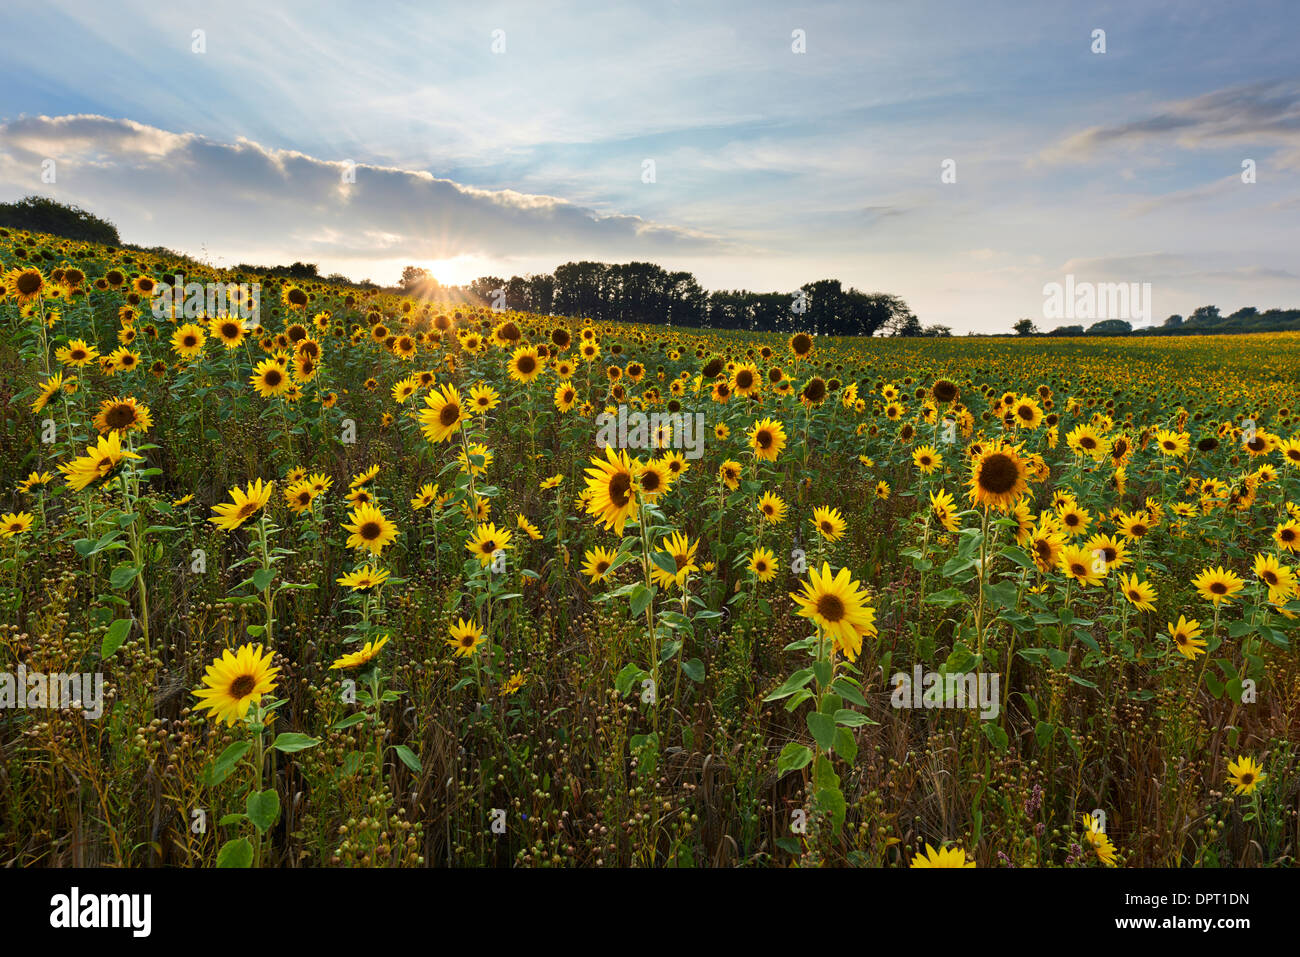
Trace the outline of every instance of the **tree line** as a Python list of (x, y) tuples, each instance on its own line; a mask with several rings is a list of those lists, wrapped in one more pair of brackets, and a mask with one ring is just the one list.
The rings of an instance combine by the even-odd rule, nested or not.
[(585, 261), (564, 263), (552, 273), (509, 277), (483, 276), (462, 287), (438, 287), (426, 271), (410, 266), (403, 272), (402, 289), (445, 299), (465, 292), (484, 305), (536, 313), (583, 317), (599, 321), (656, 323), (682, 327), (784, 333), (800, 330), (822, 335), (849, 336), (949, 336), (952, 330), (943, 326), (923, 326), (903, 299), (895, 295), (845, 288), (838, 279), (812, 281), (790, 292), (758, 292), (745, 289), (706, 291), (690, 271), (670, 271), (649, 262), (611, 263)]

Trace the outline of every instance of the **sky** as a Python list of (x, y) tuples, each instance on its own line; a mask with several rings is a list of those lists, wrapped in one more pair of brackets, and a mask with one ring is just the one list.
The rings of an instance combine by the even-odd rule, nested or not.
[(552, 270), (568, 260), (645, 261), (693, 272), (705, 287), (783, 292), (822, 278), (903, 297), (923, 322), (963, 331), (1004, 332), (1021, 316), (1052, 328), (1047, 310), (1047, 283), (1150, 283), (1150, 301), (1130, 317), (1138, 326), (1212, 302), (1223, 310), (1300, 306), (1300, 4), (1293, 0), (1128, 0), (1119, 3), (902, 0), (813, 4), (693, 0), (646, 3), (122, 2), (48, 0), (0, 33), (0, 202), (35, 193), (79, 205), (116, 223), (125, 242), (171, 247), (219, 266), (315, 261), (323, 272), (393, 284), (407, 263), (426, 267), (443, 283)]

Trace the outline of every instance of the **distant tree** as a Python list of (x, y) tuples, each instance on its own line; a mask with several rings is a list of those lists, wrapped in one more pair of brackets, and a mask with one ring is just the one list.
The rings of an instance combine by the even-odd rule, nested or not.
[(1086, 335), (1126, 335), (1132, 332), (1131, 323), (1125, 320), (1117, 319), (1107, 319), (1095, 323), (1087, 329)]
[(1022, 318), (1013, 324), (1013, 329), (1018, 336), (1031, 336), (1037, 334), (1038, 330), (1032, 319), (1028, 318)]
[(1070, 337), (1083, 336), (1085, 333), (1084, 326), (1075, 324), (1075, 325), (1059, 326), (1049, 331), (1046, 335), (1053, 336)]
[(952, 337), (953, 333), (949, 326), (937, 324), (924, 326), (922, 333), (923, 337), (936, 338), (945, 338)]
[(1205, 326), (1217, 324), (1221, 318), (1219, 307), (1212, 305), (1204, 305), (1196, 308), (1191, 315), (1186, 318), (1185, 326)]
[(1183, 316), (1179, 314), (1171, 314), (1164, 322), (1162, 327), (1168, 329), (1176, 329), (1181, 327), (1184, 322)]
[(426, 291), (429, 286), (437, 286), (436, 281), (427, 269), (412, 265), (408, 265), (403, 269), (399, 283), (399, 287), (405, 292)]
[(32, 195), (12, 203), (0, 204), (0, 226), (23, 230), (48, 233), (77, 240), (115, 246), (121, 244), (118, 232), (114, 225), (78, 207), (60, 203), (44, 197)]

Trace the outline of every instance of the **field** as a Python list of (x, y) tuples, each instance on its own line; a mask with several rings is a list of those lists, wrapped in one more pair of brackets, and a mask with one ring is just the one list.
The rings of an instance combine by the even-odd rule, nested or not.
[[(1300, 548), (1300, 335), (1089, 340), (837, 339), (599, 324), (184, 266), (185, 282), (260, 282), (259, 321), (152, 307), (178, 265), (168, 258), (7, 231), (0, 238), (4, 274), (0, 467), (0, 866), (863, 866), (1094, 867), (1294, 865), (1300, 839), (1296, 555)], [(71, 676), (78, 693), (35, 676)]]

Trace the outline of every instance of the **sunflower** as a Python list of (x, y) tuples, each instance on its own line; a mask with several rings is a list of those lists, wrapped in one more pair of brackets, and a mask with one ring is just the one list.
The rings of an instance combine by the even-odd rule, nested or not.
[(52, 479), (52, 474), (48, 471), (39, 472), (31, 471), (26, 479), (18, 482), (16, 486), (17, 490), (25, 494), (30, 494), (32, 489), (49, 483)]
[(416, 495), (409, 501), (414, 510), (419, 510), (429, 506), (437, 499), (439, 489), (438, 485), (430, 483), (426, 483), (418, 489)]
[(206, 340), (206, 334), (202, 327), (193, 323), (188, 323), (176, 329), (171, 338), (172, 347), (182, 359), (189, 360), (201, 354)]
[(355, 592), (367, 593), (384, 584), (391, 573), (387, 570), (370, 565), (363, 566), (336, 579), (337, 583)]
[(498, 392), (490, 386), (481, 383), (477, 383), (470, 388), (470, 405), (475, 412), (482, 413), (490, 411), (500, 403), (500, 398)]
[(1011, 404), (1010, 413), (1013, 422), (1019, 427), (1033, 429), (1038, 428), (1043, 419), (1043, 413), (1036, 400), (1029, 396), (1021, 396)]
[(273, 651), (263, 652), (263, 646), (244, 644), (235, 653), (228, 649), (206, 669), (203, 685), (193, 693), (199, 699), (198, 710), (206, 709), (210, 718), (224, 721), (229, 726), (244, 718), (251, 706), (260, 702), (263, 695), (271, 693), (275, 687), (274, 679), (280, 669), (271, 666)]
[(808, 408), (817, 408), (825, 401), (828, 391), (827, 382), (819, 376), (814, 376), (806, 382), (800, 392), (799, 399), (801, 404)]
[(26, 512), (0, 514), (0, 536), (8, 539), (27, 532), (30, 528), (34, 520), (34, 515)]
[(1190, 436), (1186, 433), (1174, 432), (1167, 430), (1157, 430), (1155, 438), (1158, 447), (1164, 455), (1180, 457), (1186, 456), (1190, 447)]
[(56, 372), (38, 386), (37, 396), (31, 405), (32, 412), (37, 413), (43, 410), (54, 397), (77, 381), (76, 376), (70, 377), (65, 381), (64, 377), (62, 372)]
[(1073, 538), (1083, 535), (1086, 531), (1092, 520), (1090, 513), (1071, 500), (1065, 507), (1058, 510), (1058, 522), (1065, 535), (1069, 538)]
[(222, 503), (213, 507), (213, 515), (208, 521), (226, 531), (233, 531), (262, 509), (269, 503), (275, 482), (264, 483), (260, 478), (247, 484), (246, 491), (237, 486), (230, 488), (231, 503)]
[(881, 480), (875, 485), (874, 493), (877, 499), (884, 501), (889, 499), (891, 492), (891, 488), (888, 482)]
[(1036, 568), (1041, 572), (1048, 572), (1056, 568), (1065, 543), (1064, 537), (1055, 523), (1048, 514), (1043, 513), (1031, 536), (1030, 549)]
[(1106, 442), (1098, 432), (1088, 425), (1081, 424), (1067, 434), (1066, 438), (1068, 446), (1078, 455), (1091, 457), (1095, 460), (1100, 460), (1108, 451)]
[(1295, 519), (1290, 519), (1277, 525), (1273, 533), (1273, 539), (1279, 548), (1293, 554), (1300, 552), (1300, 522)]
[(814, 347), (814, 343), (813, 338), (808, 334), (803, 332), (799, 332), (792, 335), (789, 339), (787, 344), (790, 350), (796, 359), (802, 360), (811, 355)]
[(1192, 580), (1192, 585), (1202, 597), (1217, 606), (1224, 602), (1230, 602), (1231, 598), (1244, 588), (1244, 581), (1235, 573), (1221, 567), (1207, 568)]
[(553, 398), (557, 411), (566, 412), (571, 410), (576, 403), (578, 396), (576, 388), (569, 381), (563, 381), (556, 387)]
[(662, 588), (667, 588), (673, 586), (682, 587), (690, 575), (699, 569), (694, 560), (699, 542), (691, 542), (688, 537), (680, 532), (676, 532), (663, 540), (664, 551), (655, 553), (650, 569), (651, 581)]
[(825, 539), (829, 541), (837, 541), (842, 537), (847, 527), (847, 523), (839, 509), (832, 507), (816, 507), (811, 521), (818, 533)]
[(517, 527), (526, 534), (534, 541), (540, 540), (544, 537), (540, 530), (523, 515), (519, 514), (517, 518)]
[(585, 552), (582, 573), (588, 576), (593, 584), (603, 579), (611, 571), (618, 554), (613, 550), (598, 546)]
[(209, 320), (209, 329), (213, 337), (219, 340), (226, 349), (235, 349), (243, 342), (246, 331), (243, 324), (238, 319), (230, 317), (222, 317)]
[(973, 504), (1004, 510), (1009, 509), (1028, 489), (1026, 465), (1013, 446), (995, 446), (981, 452), (972, 467), (969, 496)]
[(87, 344), (84, 340), (78, 339), (69, 342), (66, 346), (59, 348), (56, 352), (56, 357), (61, 364), (73, 367), (82, 367), (93, 363), (99, 356), (97, 349), (93, 346)]
[(457, 455), (457, 459), (463, 472), (471, 473), (476, 477), (484, 475), (494, 459), (494, 454), (487, 446), (481, 443), (475, 443), (468, 446), (468, 455), (463, 448)]
[(379, 508), (369, 503), (362, 503), (355, 506), (349, 514), (350, 524), (345, 523), (342, 527), (350, 533), (346, 543), (349, 548), (364, 548), (377, 557), (384, 548), (396, 539), (397, 529), (395, 523), (388, 519)]
[(1092, 815), (1086, 813), (1081, 815), (1085, 830), (1085, 839), (1101, 863), (1106, 866), (1115, 866), (1116, 849), (1113, 843), (1101, 828), (1100, 820)]
[(266, 398), (282, 395), (288, 391), (291, 385), (291, 379), (283, 366), (274, 359), (265, 359), (258, 364), (249, 380), (261, 397)]
[(645, 464), (635, 463), (637, 491), (639, 496), (648, 502), (652, 502), (659, 496), (666, 492), (671, 484), (673, 476), (662, 460), (653, 460)]
[(930, 514), (937, 523), (948, 532), (956, 532), (959, 525), (958, 512), (954, 498), (948, 491), (940, 489), (937, 493), (930, 493)]
[(483, 628), (474, 622), (458, 619), (457, 623), (449, 628), (449, 638), (445, 639), (445, 643), (452, 647), (456, 657), (467, 657), (472, 656), (479, 646), (485, 640), (482, 636)]
[(433, 444), (447, 441), (460, 429), (468, 416), (461, 403), (461, 397), (454, 385), (448, 384), (436, 391), (432, 391), (425, 398), (426, 408), (419, 413), (418, 420), (421, 425), (426, 439)]
[(1206, 653), (1207, 641), (1201, 637), (1202, 633), (1199, 621), (1186, 619), (1181, 614), (1177, 623), (1167, 623), (1167, 629), (1178, 651), (1189, 660), (1195, 660), (1197, 656)]
[(731, 390), (738, 395), (746, 397), (756, 396), (761, 394), (762, 380), (757, 368), (753, 363), (747, 363), (736, 367), (732, 372), (730, 383)]
[(1262, 772), (1262, 765), (1258, 763), (1251, 757), (1239, 755), (1235, 762), (1229, 762), (1227, 766), (1228, 776), (1228, 784), (1234, 786), (1236, 794), (1253, 794), (1259, 784), (1266, 780), (1267, 775)]
[(289, 509), (298, 515), (310, 508), (316, 495), (312, 484), (304, 479), (289, 485), (284, 492)]
[(330, 670), (359, 668), (368, 664), (377, 657), (384, 646), (388, 643), (390, 636), (385, 634), (379, 640), (367, 642), (357, 651), (342, 655), (330, 665)]
[(637, 464), (623, 452), (608, 448), (605, 459), (595, 458), (591, 460), (591, 467), (586, 470), (586, 489), (589, 495), (584, 509), (607, 529), (612, 528), (621, 537), (626, 521), (630, 518), (636, 518), (638, 513), (637, 496)]
[(775, 577), (778, 567), (778, 563), (774, 554), (769, 548), (758, 547), (753, 552), (746, 568), (761, 582), (771, 581)]
[(779, 495), (769, 491), (763, 494), (758, 504), (758, 508), (768, 523), (773, 524), (779, 524), (784, 521), (787, 513), (787, 505)]
[(852, 579), (848, 567), (842, 568), (838, 574), (833, 575), (829, 563), (823, 562), (820, 572), (815, 568), (809, 569), (809, 581), (802, 583), (802, 593), (790, 593), (791, 598), (800, 606), (799, 615), (809, 618), (827, 635), (833, 639), (836, 651), (843, 654), (850, 661), (855, 661), (860, 653), (864, 635), (876, 635), (875, 612), (860, 584)]
[(1141, 611), (1155, 611), (1153, 602), (1156, 597), (1156, 592), (1153, 586), (1146, 582), (1140, 581), (1135, 573), (1127, 576), (1120, 575), (1119, 579), (1120, 589), (1128, 601)]
[(913, 451), (912, 460), (915, 466), (924, 474), (930, 474), (939, 468), (943, 460), (941, 455), (933, 446), (923, 445)]
[(3, 286), (5, 294), (16, 301), (19, 305), (36, 301), (47, 289), (47, 281), (41, 270), (32, 266), (11, 269), (3, 278)]
[(512, 535), (508, 530), (497, 528), (494, 523), (478, 524), (464, 545), (472, 555), (477, 558), (482, 566), (487, 566), (492, 563), (497, 552), (509, 548)]
[(771, 418), (766, 418), (754, 423), (749, 432), (749, 445), (758, 459), (774, 462), (779, 454), (785, 447), (787, 438), (782, 423)]
[(105, 480), (127, 459), (139, 460), (142, 456), (121, 447), (121, 433), (114, 432), (98, 438), (95, 446), (88, 446), (85, 454), (66, 464), (57, 466), (67, 480), (68, 487), (75, 491), (80, 491), (93, 483)]
[(739, 487), (740, 480), (743, 473), (743, 468), (741, 464), (733, 460), (725, 460), (719, 467), (719, 479), (728, 488), (734, 491)]
[(501, 689), (502, 695), (509, 696), (515, 694), (524, 687), (526, 680), (523, 672), (515, 672), (502, 684)]
[(537, 350), (531, 347), (521, 346), (514, 351), (508, 363), (509, 377), (522, 384), (527, 385), (534, 381), (542, 371), (545, 360), (541, 359)]
[(1095, 534), (1084, 543), (1083, 548), (1087, 551), (1109, 571), (1121, 568), (1128, 564), (1130, 557), (1126, 545), (1112, 536), (1103, 534)]
[(152, 420), (149, 408), (132, 397), (126, 397), (106, 400), (102, 402), (93, 422), (100, 433), (136, 431), (144, 432), (152, 427)]
[(1066, 577), (1077, 581), (1083, 586), (1098, 585), (1105, 575), (1104, 565), (1085, 549), (1075, 546), (1066, 546), (1061, 551), (1057, 560), (1057, 567)]
[(976, 862), (967, 860), (965, 851), (958, 847), (946, 848), (937, 850), (926, 842), (924, 854), (914, 854), (909, 868), (976, 868)]

